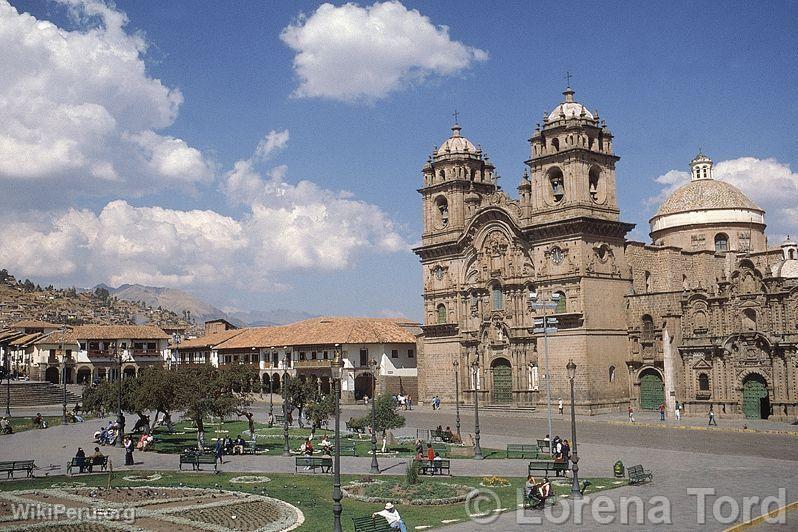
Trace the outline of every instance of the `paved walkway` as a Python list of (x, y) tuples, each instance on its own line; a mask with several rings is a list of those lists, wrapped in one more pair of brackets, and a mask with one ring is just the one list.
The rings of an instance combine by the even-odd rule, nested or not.
[[(646, 512), (656, 508), (654, 496), (665, 496), (669, 502), (674, 530), (723, 529), (729, 526), (722, 518), (731, 511), (729, 500), (720, 507), (722, 516), (712, 515), (712, 506), (719, 496), (730, 496), (739, 506), (747, 496), (776, 496), (783, 487), (785, 503), (798, 499), (798, 443), (794, 435), (757, 433), (749, 431), (710, 430), (685, 430), (659, 425), (613, 423), (614, 419), (580, 419), (578, 423), (578, 443), (581, 475), (595, 477), (611, 477), (612, 465), (618, 458), (628, 465), (639, 463), (654, 471), (654, 482), (638, 487), (625, 487), (600, 494), (619, 509), (623, 497), (641, 496)], [(87, 422), (82, 424), (55, 427), (0, 437), (0, 460), (34, 458), (42, 469), (38, 474), (62, 475), (65, 464), (79, 446), (92, 450), (91, 436), (99, 422)], [(526, 414), (499, 415), (492, 412), (480, 416), (483, 447), (503, 448), (507, 443), (529, 441), (545, 433), (546, 419)], [(454, 475), (486, 475), (521, 476), (525, 474), (525, 460), (457, 460), (452, 462)], [(220, 467), (225, 471), (294, 473), (294, 461), (280, 456), (259, 455), (234, 457)], [(446, 409), (434, 412), (426, 408), (405, 413), (408, 426), (396, 431), (397, 435), (413, 435), (417, 429), (426, 429), (439, 425), (454, 427), (454, 413)], [(524, 530), (531, 527), (522, 520), (541, 516), (539, 512), (519, 516), (515, 511), (498, 515), (497, 521), (489, 524), (458, 523), (443, 529), (453, 531)], [(151, 453), (135, 453), (136, 463), (131, 469), (177, 469), (177, 456)], [(598, 528), (601, 515), (594, 516), (588, 506), (581, 525), (571, 519), (560, 525), (547, 525), (565, 530)], [(342, 457), (342, 469), (345, 473), (367, 474), (371, 460), (366, 457)], [(688, 488), (715, 489), (714, 495), (707, 495), (707, 524), (698, 521), (697, 497), (688, 493)], [(405, 459), (380, 458), (380, 466), (385, 473), (403, 474)], [(664, 526), (651, 522), (650, 515), (638, 525), (636, 512), (631, 512), (629, 530), (661, 530)], [(122, 449), (104, 447), (102, 451), (111, 456), (115, 469), (124, 469)], [(570, 424), (568, 419), (555, 419), (554, 432), (570, 439)], [(470, 412), (461, 412), (462, 434), (473, 433), (473, 419)], [(610, 512), (609, 529), (620, 529), (621, 512)], [(342, 414), (343, 419), (364, 414), (364, 407), (346, 408)], [(786, 529), (797, 529), (795, 512), (790, 512)], [(258, 416), (264, 416), (269, 404), (254, 408)], [(761, 512), (758, 504), (751, 513), (752, 518)]]

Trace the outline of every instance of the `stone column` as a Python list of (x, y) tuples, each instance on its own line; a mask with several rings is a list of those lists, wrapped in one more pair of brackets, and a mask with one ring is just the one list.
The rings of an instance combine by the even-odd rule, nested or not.
[(665, 395), (665, 404), (669, 416), (675, 410), (675, 396), (676, 384), (674, 376), (675, 372), (674, 366), (675, 362), (672, 348), (670, 335), (667, 326), (664, 326), (662, 333), (663, 357), (664, 391)]

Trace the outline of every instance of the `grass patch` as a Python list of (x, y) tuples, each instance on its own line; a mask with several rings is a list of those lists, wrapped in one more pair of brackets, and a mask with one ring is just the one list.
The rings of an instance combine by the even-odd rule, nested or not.
[[(160, 471), (162, 478), (147, 484), (155, 486), (180, 487), (178, 486), (217, 488), (235, 491), (263, 494), (291, 503), (301, 509), (305, 515), (306, 521), (298, 530), (312, 532), (332, 529), (332, 475), (302, 475), (266, 473), (272, 480), (264, 484), (246, 485), (230, 483), (230, 479), (242, 475), (242, 473), (192, 473), (172, 471)], [(464, 503), (447, 505), (416, 507), (405, 505), (397, 506), (410, 531), (417, 526), (442, 526), (441, 520), (459, 519), (468, 522)], [(90, 486), (107, 486), (108, 474), (60, 476), (0, 482), (0, 491), (48, 488), (55, 482), (82, 482)], [(353, 531), (352, 517), (367, 515), (382, 508), (382, 505), (361, 502), (350, 499), (343, 499), (343, 530)], [(525, 480), (521, 478), (510, 478), (510, 486), (490, 488), (500, 497), (501, 507), (514, 511), (517, 505), (516, 490), (521, 488)], [(482, 477), (455, 477), (447, 479), (425, 478), (421, 486), (434, 492), (443, 489), (439, 484), (450, 482), (478, 487)], [(111, 487), (138, 486), (143, 484), (125, 481), (121, 478), (132, 472), (115, 472), (111, 481)], [(587, 493), (600, 491), (596, 486), (615, 487), (612, 479), (591, 479), (592, 484)], [(381, 475), (380, 480), (401, 483), (404, 477)], [(360, 480), (358, 476), (342, 475), (343, 484)], [(556, 494), (568, 493), (571, 487), (554, 485)], [(154, 471), (135, 471), (135, 475), (150, 475)]]
[[(42, 430), (35, 427), (32, 420), (34, 416), (28, 416), (26, 417), (10, 417), (9, 419), (15, 433), (36, 429)], [(48, 427), (58, 426), (62, 424), (62, 416), (41, 416), (47, 421)], [(95, 417), (90, 415), (88, 416), (81, 416), (87, 421)]]

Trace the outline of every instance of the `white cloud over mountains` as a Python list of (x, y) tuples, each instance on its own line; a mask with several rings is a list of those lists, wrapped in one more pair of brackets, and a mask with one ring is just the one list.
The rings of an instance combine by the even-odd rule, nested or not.
[(200, 151), (178, 138), (155, 132), (172, 124), (184, 99), (179, 89), (169, 88), (147, 74), (142, 56), (147, 50), (143, 36), (125, 32), (126, 16), (98, 1), (61, 0), (84, 29), (68, 31), (48, 22), (18, 11), (5, 0), (0, 0), (0, 68), (3, 78), (0, 88), (0, 184), (22, 187), (55, 183), (72, 193), (116, 193), (141, 194), (176, 187), (183, 188), (209, 182), (213, 173), (209, 163)]
[(294, 94), (298, 97), (318, 97), (344, 101), (371, 100), (382, 98), (405, 85), (420, 82), (429, 77), (452, 75), (488, 58), (487, 52), (450, 39), (447, 26), (437, 26), (416, 10), (409, 10), (396, 0), (363, 7), (350, 3), (337, 7), (331, 4), (322, 4), (311, 16), (301, 16), (292, 24), (284, 28), (280, 38), (295, 52), (294, 69), (300, 83)]
[[(798, 173), (792, 171), (789, 165), (771, 158), (761, 159), (754, 157), (741, 157), (716, 163), (713, 168), (713, 175), (715, 179), (726, 181), (734, 185), (766, 211), (767, 232), (779, 238), (786, 234), (798, 234)], [(658, 194), (647, 199), (647, 205), (658, 206), (679, 187), (691, 180), (689, 171), (671, 170), (656, 178), (654, 181), (664, 186)]]

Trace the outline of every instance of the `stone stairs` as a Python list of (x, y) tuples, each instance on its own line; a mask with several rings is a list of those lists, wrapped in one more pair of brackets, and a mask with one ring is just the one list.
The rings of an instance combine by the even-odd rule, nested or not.
[[(48, 382), (26, 381), (11, 381), (9, 385), (6, 380), (0, 384), (0, 403), (5, 407), (9, 393), (11, 408), (36, 406), (61, 405), (63, 401), (63, 387), (60, 385), (52, 384)], [(76, 394), (75, 387), (68, 385), (67, 394), (67, 405), (73, 405), (81, 400), (80, 394)]]

